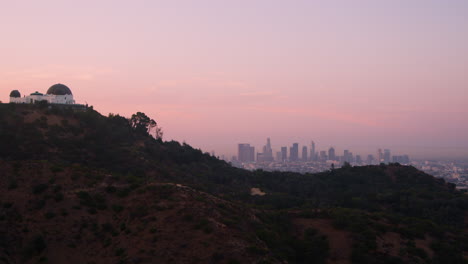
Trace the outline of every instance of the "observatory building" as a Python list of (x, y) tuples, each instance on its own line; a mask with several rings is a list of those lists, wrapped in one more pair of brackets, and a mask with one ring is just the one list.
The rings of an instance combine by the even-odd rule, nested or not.
[(38, 92), (31, 93), (30, 95), (21, 97), (20, 91), (16, 90), (11, 91), (10, 96), (10, 103), (34, 103), (38, 102), (45, 101), (50, 104), (75, 104), (75, 100), (73, 99), (73, 95), (70, 89), (66, 85), (60, 84), (55, 84), (50, 87), (45, 94)]

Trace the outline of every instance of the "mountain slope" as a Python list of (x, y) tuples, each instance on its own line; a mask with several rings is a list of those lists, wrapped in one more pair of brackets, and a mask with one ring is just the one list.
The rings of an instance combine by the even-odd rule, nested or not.
[[(66, 258), (82, 263), (155, 263), (278, 263), (464, 263), (468, 247), (466, 231), (466, 213), (468, 201), (465, 195), (456, 191), (453, 186), (413, 168), (396, 164), (381, 166), (347, 167), (316, 174), (306, 174), (241, 170), (187, 145), (154, 139), (144, 131), (135, 129), (126, 118), (116, 115), (105, 117), (92, 109), (81, 111), (44, 105), (22, 105), (0, 104), (0, 234), (7, 238), (1, 243), (3, 262), (11, 263), (46, 261), (59, 264)], [(258, 188), (267, 195), (251, 195), (251, 188)]]

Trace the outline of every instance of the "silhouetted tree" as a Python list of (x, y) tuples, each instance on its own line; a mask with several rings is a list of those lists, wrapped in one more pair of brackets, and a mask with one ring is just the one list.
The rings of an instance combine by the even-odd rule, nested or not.
[(133, 114), (130, 120), (131, 127), (138, 133), (151, 135), (157, 139), (161, 139), (163, 134), (163, 133), (161, 128), (157, 126), (157, 122), (149, 117), (144, 113), (140, 112), (135, 113), (137, 114)]

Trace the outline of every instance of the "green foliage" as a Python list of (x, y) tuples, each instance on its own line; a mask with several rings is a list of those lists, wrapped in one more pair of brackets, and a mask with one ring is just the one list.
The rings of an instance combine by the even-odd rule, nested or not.
[[(104, 194), (123, 198), (133, 194), (147, 192), (155, 199), (174, 199), (175, 185), (146, 185), (152, 181), (178, 183), (231, 200), (242, 206), (249, 205), (259, 212), (260, 223), (255, 224), (255, 235), (266, 244), (275, 257), (292, 263), (323, 262), (328, 242), (321, 234), (310, 230), (302, 237), (293, 237), (291, 216), (284, 212), (304, 212), (303, 217), (330, 217), (336, 227), (351, 232), (353, 240), (352, 260), (356, 263), (400, 263), (402, 259), (376, 253), (376, 237), (390, 231), (399, 233), (404, 238), (410, 240), (431, 236), (434, 240), (435, 263), (461, 263), (462, 251), (468, 251), (468, 245), (462, 237), (466, 212), (468, 208), (468, 197), (455, 190), (454, 186), (410, 167), (397, 164), (357, 167), (347, 166), (316, 174), (303, 174), (288, 172), (247, 171), (235, 168), (188, 145), (173, 141), (164, 142), (150, 136), (157, 123), (140, 111), (128, 119), (118, 115), (103, 116), (92, 109), (78, 111), (62, 108), (41, 109), (38, 105), (18, 105), (0, 104), (0, 159), (13, 161), (13, 177), (8, 178), (9, 189), (18, 188), (17, 176), (25, 169), (20, 164), (25, 160), (46, 160), (53, 164), (50, 169), (58, 181), (62, 171), (70, 171), (75, 185), (80, 179), (90, 186), (96, 186), (104, 180), (104, 173), (96, 173), (82, 168), (94, 168), (111, 173), (117, 180), (129, 185), (122, 187), (107, 187)], [(64, 198), (63, 192), (51, 183), (36, 184), (32, 188), (32, 194), (47, 194), (30, 201), (31, 209), (42, 209), (51, 198), (58, 202)], [(81, 205), (93, 214), (108, 207), (104, 195), (80, 192), (78, 196)], [(234, 216), (222, 204), (217, 208), (222, 215), (224, 223), (230, 227), (237, 227), (242, 221), (238, 216)], [(183, 221), (194, 222), (197, 228), (209, 234), (213, 229), (210, 224), (187, 215)], [(131, 218), (148, 216), (150, 209), (146, 205), (128, 208)], [(419, 249), (410, 245), (405, 248), (405, 255), (419, 259), (429, 258)], [(266, 192), (266, 196), (250, 196), (249, 189), (256, 186)], [(40, 113), (44, 114), (32, 123), (26, 117), (33, 112)], [(115, 213), (123, 212), (123, 206), (113, 204), (112, 209)], [(62, 121), (56, 125), (49, 125), (53, 117)], [(194, 198), (203, 203), (208, 202), (203, 196)], [(49, 187), (54, 192), (48, 194)]]

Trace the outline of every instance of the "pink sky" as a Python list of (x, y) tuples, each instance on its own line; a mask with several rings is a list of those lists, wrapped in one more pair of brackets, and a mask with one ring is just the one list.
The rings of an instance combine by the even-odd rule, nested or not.
[(300, 1), (259, 0), (217, 1), (213, 0), (185, 1), (31, 1), (3, 2), (0, 12), (0, 101), (8, 101), (8, 93), (15, 88), (26, 94), (36, 91), (45, 92), (50, 85), (60, 82), (70, 86), (78, 102), (91, 104), (102, 113), (118, 113), (128, 116), (137, 111), (143, 111), (158, 121), (165, 131), (165, 139), (184, 140), (195, 147), (229, 156), (235, 153), (237, 143), (246, 142), (254, 144), (259, 149), (270, 136), (274, 149), (297, 142), (302, 145), (314, 140), (320, 150), (334, 145), (340, 153), (346, 148), (362, 154), (374, 153), (377, 148), (391, 148), (395, 154), (404, 153), (422, 157), (441, 156), (468, 157), (468, 2), (460, 0), (447, 1), (425, 0), (406, 1), (346, 0)]

